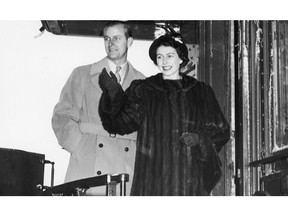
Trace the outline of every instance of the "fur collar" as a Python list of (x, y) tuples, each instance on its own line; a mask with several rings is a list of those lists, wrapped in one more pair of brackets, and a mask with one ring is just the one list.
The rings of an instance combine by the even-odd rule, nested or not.
[(182, 73), (180, 74), (182, 78), (181, 80), (167, 80), (163, 79), (162, 73), (159, 73), (146, 79), (145, 81), (147, 84), (147, 85), (152, 87), (153, 88), (163, 91), (169, 91), (174, 89), (187, 91), (189, 90), (196, 85), (199, 81), (192, 77)]

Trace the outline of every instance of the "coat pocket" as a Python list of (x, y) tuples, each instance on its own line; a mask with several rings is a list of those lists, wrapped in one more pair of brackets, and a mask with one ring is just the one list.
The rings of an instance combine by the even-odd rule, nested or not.
[(77, 144), (72, 153), (72, 155), (77, 161), (80, 151), (81, 153), (81, 150), (84, 146), (87, 141), (89, 135), (87, 134), (83, 134), (81, 138), (79, 143)]

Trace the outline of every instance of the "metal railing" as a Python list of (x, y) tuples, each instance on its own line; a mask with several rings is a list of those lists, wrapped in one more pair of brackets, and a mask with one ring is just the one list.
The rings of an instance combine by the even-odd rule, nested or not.
[(51, 187), (42, 187), (43, 193), (44, 191), (44, 195), (73, 196), (79, 196), (83, 194), (88, 189), (93, 187), (104, 186), (106, 185), (106, 196), (116, 196), (116, 187), (119, 183), (120, 185), (120, 196), (126, 196), (126, 184), (129, 180), (129, 175), (124, 173), (122, 174), (109, 174), (93, 177), (78, 180)]

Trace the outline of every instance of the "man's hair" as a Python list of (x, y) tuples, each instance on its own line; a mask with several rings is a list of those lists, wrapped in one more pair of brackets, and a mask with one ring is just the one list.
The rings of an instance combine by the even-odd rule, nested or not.
[(122, 21), (110, 21), (108, 22), (107, 22), (103, 28), (101, 35), (103, 36), (105, 31), (108, 27), (112, 27), (118, 25), (123, 25), (124, 28), (125, 36), (128, 40), (129, 37), (132, 37), (132, 32), (131, 28), (126, 22)]

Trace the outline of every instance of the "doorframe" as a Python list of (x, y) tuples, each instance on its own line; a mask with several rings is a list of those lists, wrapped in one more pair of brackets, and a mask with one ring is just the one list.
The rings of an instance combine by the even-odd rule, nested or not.
[(224, 114), (231, 126), (232, 133), (231, 138), (232, 138), (222, 149), (219, 154), (222, 164), (222, 172), (223, 174), (221, 179), (212, 192), (212, 195), (217, 196), (231, 196), (235, 194), (234, 175), (234, 163), (235, 141), (233, 137), (234, 126), (235, 124), (234, 105), (235, 98), (234, 89), (234, 60), (233, 56), (234, 48), (234, 30), (234, 23), (231, 21), (199, 21), (198, 29), (199, 49), (199, 66), (198, 79), (212, 86), (220, 106)]

